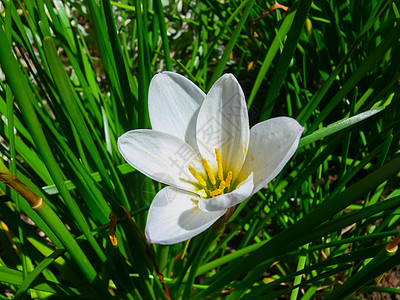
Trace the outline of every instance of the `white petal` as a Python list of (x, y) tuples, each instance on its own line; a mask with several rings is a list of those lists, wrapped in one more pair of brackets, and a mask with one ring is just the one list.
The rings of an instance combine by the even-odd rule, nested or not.
[(235, 77), (231, 74), (225, 74), (213, 85), (200, 108), (197, 121), (196, 136), (200, 155), (206, 159), (215, 172), (217, 169), (215, 154), (215, 148), (219, 149), (221, 153), (224, 170), (226, 172), (233, 171), (233, 179), (235, 179), (240, 170), (245, 159), (248, 146), (249, 134), (249, 129), (248, 114), (245, 100), (243, 92)]
[(189, 193), (170, 187), (166, 187), (157, 194), (152, 202), (148, 213), (145, 234), (149, 242), (161, 244), (173, 244), (187, 240), (209, 228), (212, 224), (226, 212), (226, 210), (211, 212), (207, 212), (201, 211), (195, 203), (199, 199), (193, 194)]
[(227, 209), (242, 202), (252, 194), (253, 188), (253, 173), (251, 173), (245, 181), (241, 182), (235, 190), (229, 193), (217, 196), (213, 198), (207, 199), (199, 198), (199, 208), (204, 211), (211, 212), (218, 211), (223, 209)]
[(157, 181), (183, 189), (191, 191), (194, 190), (193, 182), (197, 182), (188, 170), (188, 166), (190, 165), (200, 172), (203, 168), (199, 158), (194, 150), (188, 144), (174, 136), (158, 131), (142, 129), (130, 131), (122, 135), (118, 140), (118, 147), (120, 152), (127, 162), (140, 172)]
[(279, 173), (295, 152), (298, 146), (299, 140), (304, 129), (296, 120), (288, 117), (278, 117), (257, 124), (250, 130), (250, 142), (247, 157), (240, 173), (238, 179), (246, 178), (250, 172), (254, 172), (254, 185), (253, 194), (259, 190), (274, 178)]
[(164, 132), (175, 136), (187, 142), (193, 146), (195, 135), (195, 128), (198, 110), (205, 97), (205, 93), (192, 82), (188, 79), (176, 73), (170, 72), (163, 72), (154, 76), (150, 83), (148, 101), (150, 119), (153, 130)]

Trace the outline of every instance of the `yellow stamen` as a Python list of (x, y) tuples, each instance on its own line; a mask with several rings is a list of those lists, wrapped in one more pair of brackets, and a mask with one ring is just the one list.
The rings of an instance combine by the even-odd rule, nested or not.
[[(189, 170), (194, 177), (203, 188), (197, 191), (198, 195), (203, 198), (212, 198), (216, 196), (224, 194), (225, 189), (228, 189), (228, 193), (231, 186), (232, 180), (232, 171), (228, 172), (225, 181), (224, 178), (224, 173), (221, 154), (219, 150), (215, 147), (215, 151), (217, 166), (217, 174), (215, 175), (213, 171), (206, 158), (202, 158), (203, 166), (206, 174), (200, 175), (190, 164)], [(207, 182), (210, 181), (211, 185)]]
[(225, 183), (226, 188), (228, 188), (229, 190), (231, 182), (232, 178), (232, 171), (229, 171), (227, 175), (227, 177)]
[(194, 178), (198, 180), (199, 183), (202, 187), (207, 188), (207, 185), (205, 181), (196, 171), (191, 165), (189, 165), (189, 169), (190, 173), (194, 176)]
[(205, 158), (202, 159), (202, 160), (204, 168), (205, 169), (209, 179), (213, 186), (214, 185), (216, 184), (216, 181), (212, 170), (210, 166)]
[(211, 192), (210, 193), (210, 197), (212, 197), (223, 194), (223, 190), (217, 189)]
[(226, 185), (225, 181), (223, 179), (220, 183), (219, 189), (223, 191), (225, 189)]
[(216, 158), (218, 169), (218, 178), (219, 180), (223, 180), (223, 171), (222, 160), (220, 151), (216, 148), (215, 149)]

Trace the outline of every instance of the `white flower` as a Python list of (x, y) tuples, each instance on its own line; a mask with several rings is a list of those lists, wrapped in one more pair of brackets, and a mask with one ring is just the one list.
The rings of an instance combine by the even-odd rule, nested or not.
[(196, 85), (181, 75), (170, 72), (164, 72), (154, 76), (150, 84), (149, 93), (149, 112), (152, 130), (142, 129), (127, 132), (118, 139), (119, 150), (128, 163), (147, 176), (168, 186), (159, 191), (151, 204), (148, 214), (145, 235), (150, 242), (162, 244), (174, 244), (188, 239), (206, 230), (231, 207), (238, 204), (258, 191), (276, 176), (296, 151), (303, 128), (296, 120), (286, 117), (274, 118), (260, 123), (249, 129), (248, 114), (243, 92), (235, 77), (230, 74), (223, 75), (212, 87), (206, 96)]

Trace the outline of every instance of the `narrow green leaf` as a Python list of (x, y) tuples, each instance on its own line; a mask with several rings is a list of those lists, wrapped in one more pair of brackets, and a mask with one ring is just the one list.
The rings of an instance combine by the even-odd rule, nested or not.
[(341, 121), (339, 121), (328, 126), (302, 138), (299, 143), (299, 148), (328, 136), (353, 125), (370, 117), (382, 111), (386, 107), (379, 107), (374, 109), (373, 109)]
[(216, 68), (213, 73), (213, 75), (207, 86), (208, 91), (215, 82), (222, 74), (231, 53), (237, 41), (250, 12), (255, 1), (253, 0), (248, 0), (248, 3), (245, 10), (242, 15), (239, 22), (236, 27), (232, 35), (218, 64)]
[(275, 99), (279, 94), (282, 85), (286, 76), (289, 65), (293, 57), (297, 44), (311, 5), (312, 1), (310, 0), (301, 0), (298, 5), (293, 21), (292, 25), (288, 33), (287, 40), (285, 44), (280, 58), (273, 76), (271, 85), (268, 91), (268, 93), (261, 112), (260, 119), (261, 121), (269, 118), (270, 113), (273, 107)]

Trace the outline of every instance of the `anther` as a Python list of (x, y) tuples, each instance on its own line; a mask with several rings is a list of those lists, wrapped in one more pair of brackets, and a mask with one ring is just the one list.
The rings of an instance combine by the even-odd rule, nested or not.
[(216, 148), (215, 149), (216, 158), (218, 169), (218, 178), (219, 180), (223, 180), (223, 171), (222, 160), (220, 151)]
[(229, 171), (227, 175), (227, 177), (225, 183), (226, 188), (228, 188), (229, 190), (231, 182), (232, 178), (232, 171)]
[(215, 196), (223, 194), (223, 190), (219, 189), (217, 189), (211, 192), (210, 193), (210, 197), (215, 197)]
[(216, 184), (216, 180), (214, 176), (213, 172), (210, 166), (205, 158), (202, 159), (202, 160), (204, 168), (205, 169), (209, 179), (210, 179), (211, 184), (214, 185)]
[(191, 165), (189, 165), (189, 169), (190, 173), (194, 176), (194, 178), (198, 180), (199, 183), (202, 187), (207, 188), (207, 185), (205, 181), (196, 171)]
[(225, 189), (226, 185), (225, 181), (223, 179), (220, 183), (218, 190), (219, 189), (223, 191)]

